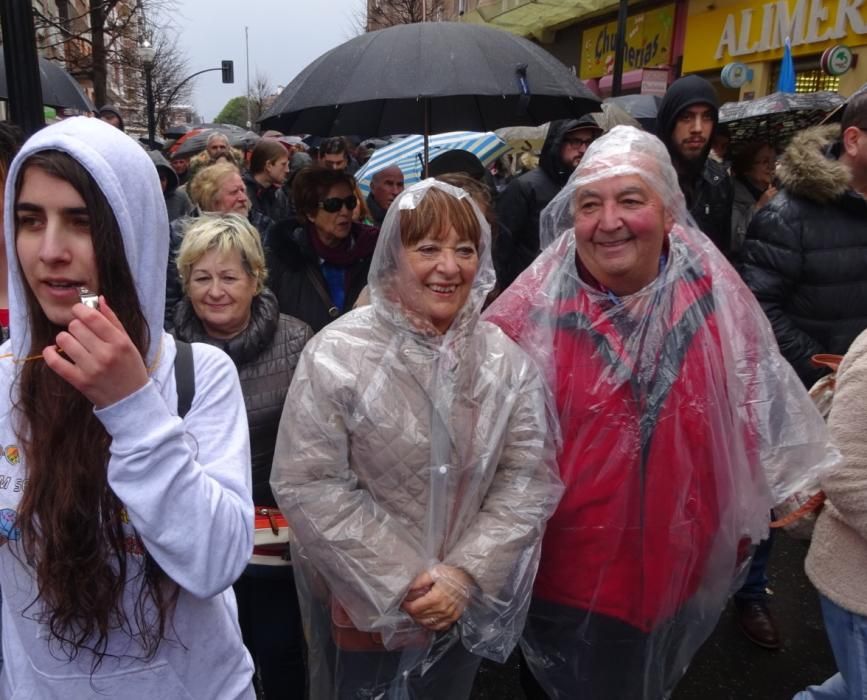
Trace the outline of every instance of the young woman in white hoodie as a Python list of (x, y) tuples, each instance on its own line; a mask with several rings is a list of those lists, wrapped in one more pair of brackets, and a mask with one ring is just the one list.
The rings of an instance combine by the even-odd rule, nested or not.
[[(253, 523), (246, 414), (236, 372), (229, 358), (210, 346), (192, 345), (195, 393), (184, 419), (178, 417), (174, 340), (162, 330), (168, 235), (167, 215), (157, 176), (147, 155), (128, 136), (96, 119), (74, 118), (43, 129), (26, 143), (8, 172), (4, 210), (9, 277), (11, 339), (0, 348), (0, 580), (2, 599), (4, 665), (0, 679), (0, 698), (90, 698), (251, 699), (252, 663), (242, 644), (231, 586), (251, 556)], [(98, 310), (78, 302), (81, 286), (99, 295)]]

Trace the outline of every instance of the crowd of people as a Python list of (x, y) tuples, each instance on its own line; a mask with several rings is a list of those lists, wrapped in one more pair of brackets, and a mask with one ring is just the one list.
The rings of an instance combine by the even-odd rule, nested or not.
[[(26, 139), (12, 125), (0, 125), (0, 179), (3, 183), (2, 346), (0, 353), (0, 574), (3, 698), (428, 698), (469, 699), (482, 659), (503, 663), (518, 649), (526, 698), (655, 700), (669, 697), (732, 596), (743, 632), (760, 647), (782, 646), (766, 592), (772, 509), (825, 490), (805, 568), (818, 593), (839, 673), (797, 694), (798, 700), (867, 697), (867, 598), (860, 578), (867, 565), (867, 448), (863, 427), (867, 371), (867, 93), (851, 97), (838, 124), (806, 129), (781, 153), (765, 142), (711, 150), (718, 127), (718, 99), (708, 81), (691, 75), (673, 82), (659, 108), (656, 135), (629, 124), (607, 128), (592, 115), (551, 123), (536, 167), (520, 175), (500, 160), (491, 171), (467, 151), (448, 152), (431, 161), (428, 178), (410, 185), (395, 162), (373, 172), (366, 197), (352, 173), (369, 153), (338, 136), (308, 147), (267, 133), (244, 155), (218, 130), (208, 135), (203, 152), (189, 161), (147, 151), (127, 135), (118, 110), (59, 121)], [(807, 391), (823, 373), (810, 358), (826, 353), (844, 355), (827, 424)]]

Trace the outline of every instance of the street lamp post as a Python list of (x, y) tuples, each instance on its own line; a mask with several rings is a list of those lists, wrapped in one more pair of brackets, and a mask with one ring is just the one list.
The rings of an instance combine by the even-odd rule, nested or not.
[(148, 137), (148, 144), (150, 148), (155, 148), (155, 111), (152, 81), (152, 73), (156, 51), (147, 40), (144, 40), (138, 50), (138, 56), (142, 63), (145, 74), (147, 125)]
[(617, 29), (615, 39), (615, 58), (613, 70), (612, 85), (611, 95), (614, 97), (621, 95), (626, 35), (626, 28), (628, 13), (628, 0), (619, 0), (619, 4), (617, 24)]
[(44, 114), (32, 9), (30, 0), (1, 0), (0, 5), (0, 25), (2, 25), (3, 45), (8, 93), (9, 118), (23, 129), (27, 135), (34, 133), (44, 125)]

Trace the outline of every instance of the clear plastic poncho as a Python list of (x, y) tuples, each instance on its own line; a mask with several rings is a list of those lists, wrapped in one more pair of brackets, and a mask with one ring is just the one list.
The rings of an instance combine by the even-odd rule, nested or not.
[[(729, 595), (742, 584), (752, 545), (767, 536), (770, 508), (810, 483), (838, 459), (822, 421), (800, 381), (779, 352), (772, 330), (756, 300), (731, 266), (689, 218), (666, 148), (655, 136), (620, 125), (591, 145), (569, 182), (542, 214), (541, 231), (544, 249), (539, 258), (485, 313), (537, 361), (554, 395), (564, 441), (558, 468), (567, 490), (547, 529), (523, 647), (534, 674), (552, 698), (666, 698), (716, 623)], [(666, 217), (655, 229), (665, 235), (656, 278), (638, 291), (620, 298), (595, 279), (576, 253), (576, 208), (594, 191), (638, 180), (657, 198)], [(619, 235), (635, 220), (623, 215), (605, 226)], [(615, 200), (625, 208), (638, 206), (628, 191)], [(646, 235), (633, 225), (632, 236)]]
[[(533, 362), (495, 326), (479, 320), (482, 305), (494, 283), (489, 226), (466, 192), (442, 182), (427, 180), (406, 190), (391, 207), (382, 228), (369, 275), (371, 305), (351, 312), (326, 327), (305, 347), (286, 400), (272, 472), (272, 489), (297, 538), (292, 553), (310, 653), (311, 697), (407, 698), (412, 697), (467, 698), (481, 657), (504, 661), (520, 639), (531, 595), (545, 522), (553, 512), (563, 490), (555, 470), (554, 426), (544, 383)], [(413, 212), (433, 190), (469, 204), (480, 234), (477, 274), (455, 286), (468, 288), (467, 299), (442, 335), (432, 322), (429, 280), (415, 273), (401, 237), (401, 217)], [(402, 609), (414, 580), (423, 572), (468, 600), (459, 620), (445, 631), (431, 632)], [(451, 576), (454, 568), (468, 575), (469, 581)]]

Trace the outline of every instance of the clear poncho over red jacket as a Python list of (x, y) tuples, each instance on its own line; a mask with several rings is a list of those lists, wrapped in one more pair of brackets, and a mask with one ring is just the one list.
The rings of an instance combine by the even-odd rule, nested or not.
[[(667, 659), (680, 659), (662, 685), (670, 690), (712, 628), (748, 562), (749, 546), (767, 535), (770, 508), (805, 486), (837, 459), (823, 422), (790, 366), (780, 355), (767, 320), (751, 293), (709, 240), (689, 224), (671, 165), (660, 177), (648, 176), (647, 159), (669, 160), (657, 138), (627, 127), (620, 127), (592, 146), (570, 182), (543, 215), (543, 231), (552, 242), (522, 276), (494, 302), (483, 317), (498, 325), (536, 360), (552, 390), (564, 440), (557, 464), (567, 490), (546, 531), (534, 597), (618, 620), (648, 635), (678, 616), (683, 635), (666, 634), (646, 646), (645, 666), (664, 665)], [(673, 220), (658, 278), (636, 293), (619, 299), (578, 275), (573, 206), (576, 191), (589, 183), (620, 175), (639, 175), (659, 194)], [(529, 634), (524, 643), (537, 668), (557, 666), (556, 651)], [(569, 697), (567, 690), (545, 687), (555, 697)], [(623, 673), (643, 673), (642, 668), (623, 668)]]

